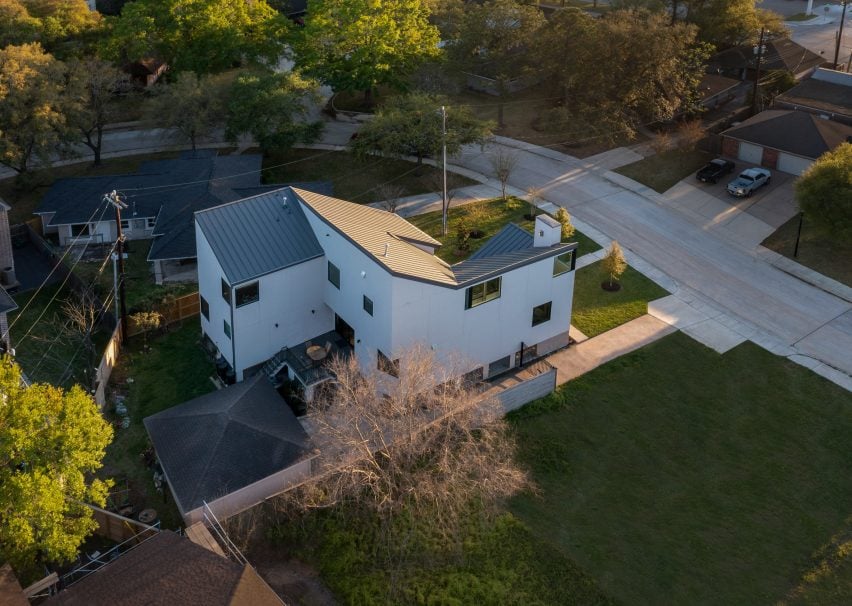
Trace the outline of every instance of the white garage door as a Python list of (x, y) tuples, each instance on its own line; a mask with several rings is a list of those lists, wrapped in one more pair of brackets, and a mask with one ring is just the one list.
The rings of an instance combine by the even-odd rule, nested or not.
[(779, 153), (777, 168), (780, 171), (796, 175), (800, 175), (812, 164), (812, 160), (784, 153)]
[(763, 149), (761, 146), (749, 143), (741, 142), (740, 141), (738, 158), (743, 161), (753, 164), (760, 165), (762, 160)]

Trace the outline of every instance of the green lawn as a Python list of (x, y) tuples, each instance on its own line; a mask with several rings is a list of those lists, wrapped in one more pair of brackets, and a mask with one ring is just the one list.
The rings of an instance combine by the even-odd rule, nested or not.
[[(566, 384), (556, 394), (522, 409), (511, 418), (518, 432), (522, 460), (531, 467), (541, 495), (517, 497), (510, 508), (536, 536), (579, 564), (614, 598), (624, 604), (773, 604), (786, 597), (821, 560), (819, 551), (839, 532), (849, 537), (852, 496), (852, 395), (805, 369), (747, 342), (722, 356), (677, 333)], [(841, 567), (810, 592), (813, 604), (851, 604), (849, 548)]]
[(574, 295), (572, 313), (572, 324), (587, 336), (591, 337), (595, 336), (647, 313), (647, 302), (669, 295), (667, 291), (631, 267), (627, 269), (620, 279), (621, 289), (615, 292), (607, 291), (601, 288), (601, 283), (607, 279), (601, 272), (599, 261), (575, 272)]
[[(129, 240), (129, 250), (125, 265), (126, 303), (128, 313), (150, 309), (168, 295), (177, 297), (197, 291), (197, 284), (191, 283), (181, 284), (155, 285), (153, 278), (152, 268), (147, 258), (153, 239)], [(80, 262), (73, 269), (85, 284), (97, 279), (99, 296), (105, 297), (112, 292), (114, 281), (112, 261), (109, 261), (99, 274), (102, 261)]]
[(94, 351), (90, 359), (84, 344), (83, 335), (67, 328), (68, 319), (62, 308), (64, 301), (76, 298), (70, 287), (54, 284), (43, 288), (36, 296), (36, 290), (19, 294), (14, 297), (19, 309), (8, 315), (12, 345), (16, 352), (16, 360), (31, 381), (44, 382), (67, 388), (74, 384), (81, 384), (90, 390), (94, 377), (93, 369), (99, 362), (109, 335), (100, 329), (93, 334)]
[(709, 161), (713, 158), (712, 154), (698, 150), (689, 151), (672, 150), (658, 154), (613, 170), (651, 188), (660, 193), (665, 192), (679, 181), (696, 172)]
[(798, 215), (780, 227), (761, 244), (776, 252), (848, 286), (852, 287), (852, 241), (828, 234), (816, 228), (805, 215), (797, 259), (793, 257), (799, 220)]
[[(200, 329), (196, 318), (184, 321), (182, 326), (158, 337), (149, 339), (150, 352), (142, 352), (142, 336), (134, 337), (122, 351), (119, 365), (113, 372), (110, 382), (110, 390), (125, 394), (131, 425), (127, 430), (116, 427), (114, 441), (108, 448), (101, 475), (105, 477), (127, 478), (137, 512), (146, 507), (156, 508), (165, 528), (174, 528), (183, 524), (171, 499), (164, 505), (162, 495), (156, 492), (152, 480), (152, 472), (144, 466), (141, 455), (150, 442), (142, 422), (143, 418), (214, 390), (209, 377), (215, 373), (213, 363), (199, 345)], [(114, 402), (109, 400), (106, 407), (108, 417), (114, 420), (113, 407)]]
[[(265, 153), (263, 163), (263, 183), (284, 183), (306, 181), (332, 181), (335, 197), (353, 202), (367, 203), (383, 199), (376, 188), (383, 183), (390, 183), (401, 187), (403, 197), (440, 190), (440, 169), (427, 165), (419, 165), (401, 159), (372, 157), (360, 159), (345, 151), (330, 151), (311, 149), (293, 149), (283, 153)], [(457, 176), (460, 187), (477, 183), (461, 176)], [(257, 149), (245, 153), (257, 153)]]
[(30, 185), (23, 188), (16, 183), (16, 179), (0, 180), (0, 195), (12, 208), (9, 214), (9, 224), (21, 223), (34, 218), (33, 213), (43, 197), (55, 180), (67, 177), (83, 177), (131, 173), (136, 171), (144, 161), (173, 158), (178, 156), (179, 152), (163, 152), (102, 160), (102, 165), (94, 168), (89, 161), (34, 171), (29, 179)]
[(784, 20), (787, 21), (795, 22), (808, 21), (817, 17), (819, 15), (813, 14), (809, 15), (805, 13), (797, 13), (790, 16), (785, 17)]
[[(483, 234), (481, 238), (470, 239), (470, 249), (465, 251), (458, 250), (452, 227), (455, 221), (469, 212), (470, 205), (451, 208), (449, 212), (449, 234), (445, 238), (441, 236), (441, 211), (435, 211), (407, 218), (410, 222), (444, 244), (437, 254), (441, 258), (451, 264), (464, 260), (486, 243), (488, 239), (509, 223), (515, 223), (532, 233), (534, 223), (523, 216), (529, 212), (529, 205), (523, 201), (514, 199), (508, 204), (498, 198), (481, 203), (483, 212), (480, 220), (471, 223), (472, 228), (480, 230)], [(570, 241), (579, 243), (578, 256), (601, 249), (598, 244), (577, 230)]]

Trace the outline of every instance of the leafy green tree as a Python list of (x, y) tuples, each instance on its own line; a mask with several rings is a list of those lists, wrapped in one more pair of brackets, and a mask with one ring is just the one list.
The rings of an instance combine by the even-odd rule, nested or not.
[(843, 237), (852, 238), (852, 143), (847, 142), (818, 158), (812, 165), (794, 184), (796, 198), (800, 208), (815, 224), (828, 232)]
[(524, 75), (530, 71), (534, 62), (532, 54), (528, 51), (532, 49), (536, 38), (547, 21), (537, 6), (520, 4), (514, 0), (489, 0), (481, 4), (472, 4), (465, 7), (464, 15), (456, 36), (448, 46), (448, 54), (458, 69), (495, 79), (500, 102), (498, 109), (498, 125), (503, 126), (503, 103), (509, 92), (509, 84), (513, 79)]
[(401, 90), (405, 88), (407, 78), (422, 61), (438, 56), (438, 29), (429, 23), (427, 10), (421, 0), (309, 0), (306, 24), (295, 41), (294, 50), (300, 70), (339, 91), (364, 91), (366, 101), (371, 104), (374, 89), (380, 85), (387, 85)]
[(17, 45), (38, 40), (41, 23), (35, 18), (31, 16), (21, 0), (0, 0), (0, 48), (12, 44)]
[(101, 27), (102, 17), (98, 12), (90, 10), (86, 0), (21, 0), (31, 16), (37, 19), (40, 23), (41, 42), (49, 49), (53, 49), (53, 45), (59, 42), (89, 34)]
[(167, 62), (173, 71), (193, 71), (200, 74), (220, 72), (247, 61), (274, 64), (281, 57), (290, 26), (288, 20), (269, 6), (265, 0), (240, 1), (228, 0), (136, 0), (124, 6), (120, 17), (110, 19), (112, 34), (106, 49), (107, 57), (119, 62), (134, 61), (149, 57), (157, 57)]
[(0, 163), (22, 174), (28, 172), (32, 158), (37, 158), (46, 164), (50, 163), (52, 154), (63, 149), (69, 138), (69, 132), (64, 111), (62, 90), (65, 74), (65, 66), (45, 52), (38, 43), (16, 46), (10, 45), (0, 51)]
[(118, 115), (116, 103), (112, 96), (119, 92), (129, 94), (130, 83), (127, 75), (110, 63), (94, 58), (81, 60), (73, 59), (68, 64), (68, 75), (64, 95), (66, 103), (68, 125), (77, 130), (83, 139), (83, 143), (92, 150), (94, 157), (94, 166), (101, 165), (101, 156), (103, 132), (106, 125), (116, 120)]
[(278, 74), (252, 74), (239, 77), (232, 86), (231, 99), (227, 109), (227, 137), (234, 142), (242, 134), (250, 134), (263, 148), (280, 151), (288, 149), (297, 143), (311, 143), (321, 134), (322, 122), (308, 122), (311, 104), (318, 102), (317, 83), (293, 73)]
[(376, 152), (393, 156), (416, 156), (420, 165), (424, 156), (434, 155), (440, 152), (444, 140), (442, 117), (440, 111), (441, 106), (446, 106), (447, 152), (450, 156), (458, 153), (462, 146), (473, 143), (483, 144), (487, 138), (491, 136), (492, 124), (478, 119), (465, 107), (447, 106), (448, 102), (445, 98), (428, 94), (415, 93), (393, 97), (377, 111), (373, 120), (366, 122), (350, 145), (354, 152), (363, 154)]
[(3, 395), (0, 405), (0, 559), (7, 560), (19, 569), (25, 569), (40, 561), (66, 561), (72, 559), (81, 543), (97, 526), (84, 502), (104, 506), (109, 483), (91, 477), (101, 466), (105, 450), (113, 435), (111, 426), (104, 420), (90, 396), (78, 386), (67, 391), (45, 384), (22, 385), (19, 367), (6, 356), (0, 363), (0, 391)]
[(621, 248), (617, 241), (613, 241), (601, 261), (601, 270), (603, 274), (609, 278), (609, 285), (611, 289), (627, 268), (627, 263), (625, 259)]
[(165, 128), (174, 128), (188, 141), (194, 151), (199, 141), (210, 135), (223, 123), (225, 115), (225, 97), (226, 85), (221, 79), (210, 76), (199, 76), (192, 72), (181, 72), (173, 84), (161, 86), (158, 93), (146, 107), (146, 121)]
[(700, 39), (721, 49), (742, 44), (757, 43), (759, 33), (762, 28), (776, 36), (786, 35), (788, 31), (783, 22), (783, 18), (775, 12), (756, 8), (756, 3), (751, 0), (689, 0), (686, 20), (699, 28)]

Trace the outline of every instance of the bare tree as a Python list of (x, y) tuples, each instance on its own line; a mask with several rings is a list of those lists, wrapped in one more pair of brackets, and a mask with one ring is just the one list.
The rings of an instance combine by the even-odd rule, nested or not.
[[(451, 172), (447, 172), (446, 176), (447, 182), (446, 200), (442, 200), (443, 206), (442, 211), (444, 216), (448, 217), (450, 208), (453, 200), (457, 194), (459, 189), (465, 184), (464, 180), (460, 175)], [(429, 180), (430, 187), (439, 192), (443, 190), (443, 173), (440, 171), (435, 171), (430, 175)], [(442, 227), (448, 223), (448, 221), (442, 221)], [(443, 237), (448, 234), (442, 233)]]
[(395, 562), (408, 538), (395, 535), (394, 519), (404, 513), (414, 519), (429, 519), (429, 527), (452, 541), (473, 499), (489, 506), (529, 485), (527, 475), (514, 461), (515, 445), (496, 401), (483, 397), (477, 388), (463, 380), (461, 365), (439, 363), (433, 352), (422, 346), (403, 351), (397, 361), (383, 360), (382, 369), (363, 374), (356, 358), (332, 360), (329, 367), (336, 378), (335, 389), (325, 390), (310, 408), (314, 442), (319, 445), (322, 475), (283, 496), (278, 509), (290, 512), (346, 504), (353, 515), (367, 515), (378, 520), (389, 564)]
[(684, 151), (693, 151), (698, 144), (705, 136), (706, 132), (700, 119), (695, 119), (682, 122), (678, 127), (677, 132), (678, 148)]
[(397, 184), (391, 183), (386, 183), (379, 186), (377, 190), (378, 195), (381, 201), (380, 204), (381, 208), (391, 213), (396, 213), (400, 201), (405, 191), (403, 187)]
[(153, 311), (143, 311), (130, 315), (129, 317), (134, 324), (142, 330), (143, 338), (143, 350), (148, 350), (147, 340), (148, 332), (159, 328), (162, 322), (163, 316), (159, 312)]
[(494, 154), (488, 157), (496, 177), (500, 181), (501, 187), (501, 194), (503, 202), (507, 201), (507, 189), (508, 181), (512, 173), (517, 166), (519, 159), (517, 154), (503, 147), (498, 146)]
[(538, 209), (538, 205), (543, 201), (543, 194), (541, 188), (530, 186), (527, 190), (527, 196), (530, 207), (529, 219), (530, 217), (534, 221)]
[(91, 293), (87, 292), (73, 298), (69, 298), (63, 301), (61, 308), (66, 321), (63, 326), (65, 331), (72, 342), (80, 343), (86, 354), (87, 368), (93, 367), (97, 353), (92, 336), (100, 319), (101, 309), (96, 305), (94, 297)]

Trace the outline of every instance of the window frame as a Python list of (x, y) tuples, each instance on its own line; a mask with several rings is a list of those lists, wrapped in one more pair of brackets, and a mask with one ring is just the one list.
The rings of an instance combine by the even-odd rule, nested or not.
[[(339, 290), (341, 289), (340, 285), (341, 281), (340, 271), (339, 267), (334, 264), (330, 261), (327, 261), (327, 278), (329, 282)], [(335, 279), (332, 279), (334, 273)]]
[[(553, 277), (556, 277), (574, 271), (576, 262), (576, 250), (571, 250), (554, 257), (553, 268)], [(567, 255), (570, 255), (570, 263), (567, 264), (561, 259)]]
[(152, 229), (155, 227), (156, 223), (156, 217), (147, 217), (146, 220), (146, 229)]
[(378, 370), (398, 379), (400, 370), (400, 359), (392, 360), (385, 355), (381, 350), (377, 349), (377, 366)]
[(209, 303), (203, 296), (199, 294), (200, 306), (200, 310), (203, 317), (210, 321), (210, 316)]
[[(547, 302), (533, 307), (532, 314), (532, 327), (538, 326), (545, 323), (550, 321), (552, 317), (552, 301)], [(536, 319), (536, 310), (541, 309), (546, 310), (546, 317), (543, 319)]]
[(230, 306), (232, 301), (231, 286), (226, 282), (224, 278), (221, 278), (221, 296)]
[[(497, 277), (484, 281), (467, 288), (465, 295), (465, 309), (470, 309), (500, 298), (502, 294), (502, 275)], [(480, 288), (482, 289), (482, 295), (474, 295), (474, 291)], [(496, 290), (494, 290), (492, 285), (496, 283)], [(489, 286), (493, 289), (489, 292)]]
[(223, 319), (223, 331), (225, 335), (229, 340), (233, 338), (232, 335), (232, 328), (226, 319)]
[(71, 237), (75, 238), (92, 235), (91, 230), (91, 224), (87, 223), (82, 224), (71, 224)]
[(373, 300), (366, 296), (367, 295), (362, 295), (362, 306), (365, 312), (367, 313), (372, 317), (374, 314), (374, 305)]
[[(234, 297), (235, 307), (238, 308), (260, 301), (259, 281), (255, 281), (236, 287), (234, 290)], [(255, 290), (254, 298), (250, 298), (249, 300), (241, 300), (241, 291), (245, 291), (252, 288), (253, 286)]]
[(122, 231), (131, 231), (131, 220), (129, 219), (121, 219), (120, 224), (121, 222), (121, 227)]

